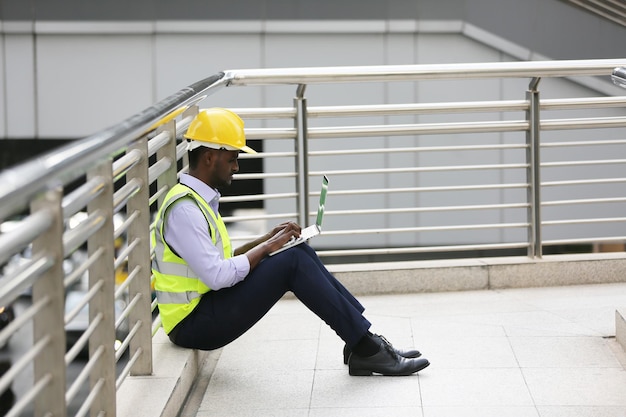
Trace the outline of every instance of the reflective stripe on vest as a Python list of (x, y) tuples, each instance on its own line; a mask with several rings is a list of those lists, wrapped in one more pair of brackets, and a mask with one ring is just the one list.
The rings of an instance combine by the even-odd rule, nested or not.
[(157, 300), (159, 304), (185, 304), (191, 302), (192, 300), (201, 296), (202, 295), (195, 291), (179, 292), (175, 293), (171, 292), (156, 291)]
[(160, 315), (164, 330), (168, 333), (196, 307), (202, 294), (211, 290), (197, 276), (183, 259), (173, 252), (164, 240), (165, 222), (167, 211), (175, 202), (183, 198), (191, 198), (200, 209), (206, 219), (213, 244), (222, 249), (222, 258), (226, 259), (232, 257), (232, 249), (226, 228), (219, 214), (215, 214), (206, 201), (191, 189), (181, 184), (177, 184), (168, 193), (157, 215), (151, 238), (155, 253), (152, 264), (153, 272), (155, 276), (155, 288)]

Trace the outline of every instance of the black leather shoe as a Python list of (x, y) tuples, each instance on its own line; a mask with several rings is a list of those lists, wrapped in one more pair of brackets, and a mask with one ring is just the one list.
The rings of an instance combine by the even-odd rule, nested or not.
[(387, 376), (407, 376), (417, 372), (425, 368), (430, 364), (428, 360), (423, 358), (405, 358), (397, 354), (393, 348), (381, 341), (381, 349), (375, 355), (367, 357), (362, 357), (355, 354), (351, 353), (348, 360), (349, 371), (349, 375), (354, 376), (369, 376), (375, 373)]
[[(413, 349), (403, 350), (395, 348), (391, 344), (384, 336), (375, 334), (372, 337), (386, 344), (392, 348), (399, 356), (406, 358), (417, 358), (421, 356), (421, 352), (417, 350)], [(343, 356), (344, 364), (347, 364), (351, 352), (348, 346), (344, 344), (343, 352)]]

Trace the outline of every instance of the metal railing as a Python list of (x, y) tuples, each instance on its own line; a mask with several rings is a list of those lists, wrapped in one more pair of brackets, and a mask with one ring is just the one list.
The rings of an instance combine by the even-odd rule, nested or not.
[[(626, 59), (612, 60), (249, 70), (227, 71), (202, 80), (113, 127), (0, 173), (0, 221), (5, 228), (0, 236), (0, 306), (11, 306), (28, 296), (15, 320), (0, 332), (0, 346), (26, 327), (33, 340), (0, 378), (0, 393), (19, 383), (23, 388), (7, 415), (115, 415), (115, 392), (127, 376), (152, 374), (151, 338), (160, 326), (151, 290), (149, 234), (151, 214), (187, 165), (186, 150), (181, 137), (204, 99), (227, 86), (294, 86), (296, 96), (280, 107), (234, 109), (247, 121), (246, 136), (264, 149), (256, 156), (241, 155), (242, 170), (250, 158), (263, 161), (260, 170), (237, 174), (236, 181), (261, 180), (268, 191), (222, 198), (229, 227), (293, 218), (304, 225), (314, 213), (318, 177), (325, 174), (332, 178), (323, 233), (314, 243), (322, 256), (337, 256), (346, 262), (354, 256), (415, 256), (420, 253), (519, 250), (530, 258), (541, 257), (546, 246), (602, 242), (624, 242), (626, 218), (615, 214), (626, 202), (623, 149), (626, 145), (626, 97), (540, 98), (540, 79), (586, 76), (607, 76)], [(309, 106), (305, 94), (307, 87), (325, 84), (379, 83), (526, 78), (525, 98), (504, 100)], [(85, 311), (89, 316), (76, 341), (68, 346), (68, 330)], [(253, 227), (232, 235), (235, 242), (257, 236)], [(240, 204), (254, 202), (263, 209), (252, 214), (237, 210)], [(79, 287), (80, 299), (68, 309), (68, 294)], [(578, 112), (577, 116), (546, 118), (550, 112)], [(87, 348), (88, 360), (77, 360)], [(581, 131), (594, 134), (573, 139)], [(78, 369), (70, 378), (68, 369)]]

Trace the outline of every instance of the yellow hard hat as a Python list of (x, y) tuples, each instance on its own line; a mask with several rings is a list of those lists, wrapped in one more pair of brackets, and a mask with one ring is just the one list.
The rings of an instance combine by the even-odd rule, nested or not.
[(200, 111), (191, 122), (189, 127), (184, 136), (188, 141), (188, 150), (192, 150), (198, 147), (203, 146), (216, 149), (239, 150), (256, 155), (257, 152), (247, 146), (244, 131), (244, 122), (238, 115), (229, 110), (221, 108), (211, 108)]

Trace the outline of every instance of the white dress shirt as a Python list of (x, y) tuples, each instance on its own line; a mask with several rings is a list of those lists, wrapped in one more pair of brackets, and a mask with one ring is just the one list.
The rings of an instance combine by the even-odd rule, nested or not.
[[(230, 287), (243, 280), (250, 271), (250, 264), (246, 255), (240, 255), (227, 259), (221, 257), (222, 249), (215, 246), (212, 241), (207, 222), (200, 209), (194, 201), (187, 199), (180, 199), (166, 212), (164, 236), (165, 240), (172, 250), (186, 261), (189, 266), (206, 285), (213, 290)], [(189, 174), (181, 174), (180, 183), (191, 188), (205, 200), (217, 215), (218, 212), (220, 193)]]

